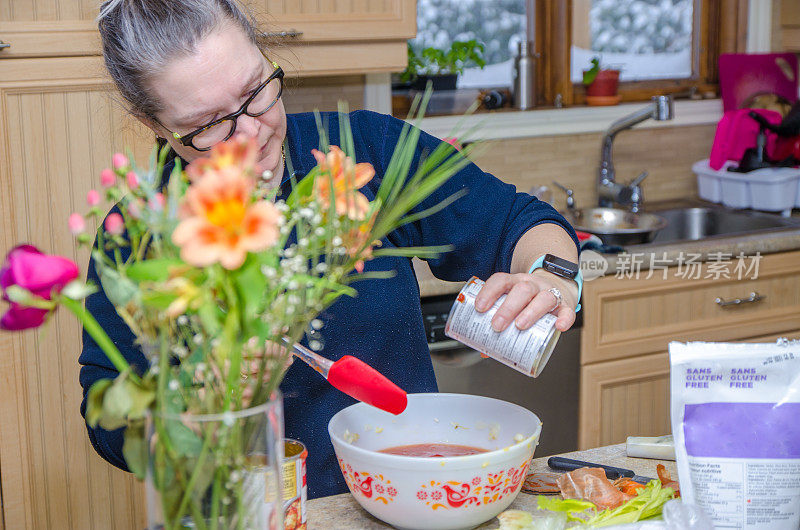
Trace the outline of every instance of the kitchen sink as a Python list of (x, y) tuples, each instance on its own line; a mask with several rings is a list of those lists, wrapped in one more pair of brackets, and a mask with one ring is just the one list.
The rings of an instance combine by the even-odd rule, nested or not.
[(800, 229), (800, 219), (783, 217), (771, 214), (747, 210), (733, 210), (721, 207), (693, 206), (658, 210), (648, 210), (668, 221), (666, 227), (659, 231), (649, 245), (661, 245), (675, 242), (690, 241), (721, 237), (748, 235), (791, 229)]

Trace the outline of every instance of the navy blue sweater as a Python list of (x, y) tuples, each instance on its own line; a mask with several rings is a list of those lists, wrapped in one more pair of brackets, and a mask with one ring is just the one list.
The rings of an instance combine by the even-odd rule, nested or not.
[[(428, 262), (434, 274), (442, 280), (463, 281), (474, 275), (484, 279), (496, 272), (509, 272), (514, 248), (519, 238), (530, 228), (541, 223), (558, 223), (575, 239), (573, 229), (551, 206), (515, 189), (470, 164), (419, 206), (422, 210), (466, 187), (468, 194), (435, 215), (397, 229), (382, 241), (383, 247), (401, 247), (425, 245), (453, 245), (454, 250)], [(382, 257), (367, 262), (365, 271), (395, 270), (393, 279), (356, 281), (357, 298), (343, 297), (321, 314), (325, 356), (335, 360), (348, 353), (361, 358), (410, 393), (436, 391), (437, 387), (426, 342), (420, 304), (420, 293), (410, 258)], [(334, 389), (314, 371), (301, 362), (294, 362), (281, 385), (284, 401), (286, 436), (300, 440), (308, 447), (308, 495), (312, 498), (346, 492), (346, 486), (338, 466), (327, 432), (328, 421), (338, 411), (354, 403), (352, 398)], [(350, 113), (357, 162), (371, 162), (377, 175), (362, 191), (370, 200), (374, 198), (404, 122), (391, 117), (366, 111)], [(148, 363), (133, 342), (134, 336), (118, 315), (104, 293), (100, 291), (88, 297), (86, 305), (128, 360), (143, 371)], [(287, 115), (288, 155), (298, 178), (306, 174), (316, 165), (310, 150), (319, 146), (319, 138), (313, 114)], [(118, 373), (93, 340), (84, 331), (80, 378), (85, 396), (80, 410), (85, 416), (86, 394), (91, 385), (100, 378), (114, 378)], [(98, 453), (115, 466), (127, 469), (122, 453), (122, 430), (112, 431), (87, 427), (90, 440)], [(339, 145), (338, 115), (325, 112), (330, 144)], [(440, 140), (423, 133), (417, 149), (417, 157), (436, 148)], [(94, 265), (89, 263), (87, 278), (99, 285)], [(281, 196), (288, 194), (288, 168), (281, 186)], [(166, 176), (173, 166), (171, 162), (165, 169)]]

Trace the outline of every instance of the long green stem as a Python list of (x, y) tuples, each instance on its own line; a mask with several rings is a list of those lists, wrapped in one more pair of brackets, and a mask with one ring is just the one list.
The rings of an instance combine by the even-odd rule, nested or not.
[[(195, 485), (199, 477), (209, 451), (210, 445), (211, 433), (206, 433), (201, 451), (189, 481), (185, 487), (182, 498), (177, 511), (176, 520), (180, 520), (185, 510)], [(203, 523), (196, 522), (195, 524), (204, 524)]]
[(83, 325), (84, 328), (95, 341), (115, 367), (121, 373), (129, 371), (131, 381), (137, 384), (142, 383), (137, 374), (132, 370), (130, 365), (116, 346), (96, 320), (83, 306), (81, 302), (64, 296), (58, 300), (76, 316)]

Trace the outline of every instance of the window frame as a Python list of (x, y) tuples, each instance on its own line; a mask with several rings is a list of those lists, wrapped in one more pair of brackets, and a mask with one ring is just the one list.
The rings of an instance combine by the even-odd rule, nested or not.
[[(619, 93), (623, 102), (646, 100), (657, 94), (690, 95), (694, 93), (705, 94), (709, 92), (719, 95), (717, 66), (719, 55), (723, 53), (740, 53), (746, 50), (748, 0), (695, 0), (695, 29), (693, 38), (698, 44), (693, 51), (693, 75), (689, 78), (619, 82)], [(534, 48), (538, 56), (537, 67), (537, 104), (541, 106), (555, 106), (559, 94), (563, 105), (585, 105), (585, 87), (580, 83), (571, 83), (571, 57), (573, 0), (527, 0), (528, 23), (527, 27), (528, 39), (534, 42)]]

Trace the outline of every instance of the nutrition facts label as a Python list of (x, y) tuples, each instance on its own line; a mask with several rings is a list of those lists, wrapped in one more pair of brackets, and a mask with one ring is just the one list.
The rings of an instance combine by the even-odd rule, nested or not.
[(503, 332), (497, 333), (491, 326), (491, 320), (505, 299), (505, 294), (487, 311), (482, 314), (475, 309), (475, 299), (484, 282), (473, 278), (459, 294), (447, 323), (445, 332), (449, 336), (476, 350), (493, 357), (527, 374), (532, 373), (540, 361), (543, 353), (543, 346), (550, 336), (556, 320), (555, 316), (548, 313), (527, 330), (520, 330), (512, 323)]
[(715, 528), (747, 529), (768, 528), (776, 530), (796, 530), (800, 525), (797, 500), (800, 496), (800, 460), (790, 460), (754, 462), (746, 462), (729, 459), (712, 460), (689, 457), (689, 468), (697, 502), (715, 522)]

